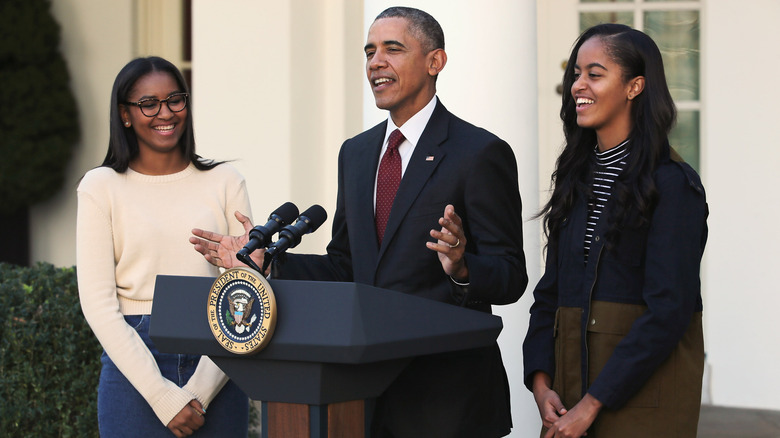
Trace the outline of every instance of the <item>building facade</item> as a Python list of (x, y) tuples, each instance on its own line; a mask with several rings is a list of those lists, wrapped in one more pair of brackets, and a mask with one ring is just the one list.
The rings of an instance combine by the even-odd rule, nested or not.
[[(780, 410), (780, 398), (765, 388), (780, 388), (780, 377), (772, 366), (780, 360), (780, 334), (773, 325), (780, 298), (773, 280), (780, 237), (769, 222), (780, 214), (780, 197), (775, 189), (780, 180), (774, 164), (780, 160), (773, 129), (780, 118), (780, 91), (769, 76), (780, 69), (780, 57), (774, 25), (780, 20), (780, 3), (776, 0), (717, 1), (585, 0), (418, 0), (409, 4), (427, 11), (439, 20), (445, 32), (448, 63), (438, 82), (440, 100), (454, 113), (501, 136), (513, 147), (518, 163), (525, 218), (524, 228), (531, 286), (518, 303), (496, 309), (506, 325), (499, 339), (513, 392), (514, 436), (529, 436), (541, 424), (531, 395), (522, 385), (521, 345), (527, 325), (532, 287), (541, 275), (542, 242), (539, 221), (531, 219), (548, 197), (550, 173), (561, 144), (558, 89), (561, 67), (585, 19), (633, 20), (635, 27), (653, 26), (653, 16), (671, 11), (680, 12), (655, 38), (677, 30), (687, 51), (680, 60), (696, 91), (684, 90), (676, 99), (687, 124), (680, 141), (695, 141), (695, 159), (708, 193), (710, 234), (702, 272), (708, 374), (704, 399), (718, 405)], [(395, 3), (383, 0), (296, 0), (284, 3), (267, 0), (192, 1), (185, 14), (181, 0), (53, 0), (52, 9), (62, 28), (62, 50), (68, 62), (79, 107), (82, 139), (70, 167), (67, 182), (55, 198), (32, 209), (32, 259), (66, 267), (75, 263), (76, 186), (83, 173), (101, 163), (108, 141), (108, 104), (112, 81), (121, 67), (133, 57), (152, 54), (163, 56), (190, 70), (198, 152), (205, 157), (231, 161), (246, 176), (256, 222), (264, 221), (271, 211), (287, 200), (303, 208), (316, 203), (333, 212), (336, 190), (336, 158), (341, 142), (387, 117), (375, 107), (365, 79), (363, 47), (368, 27), (378, 12)], [(329, 223), (303, 241), (300, 251), (322, 252), (329, 239)]]

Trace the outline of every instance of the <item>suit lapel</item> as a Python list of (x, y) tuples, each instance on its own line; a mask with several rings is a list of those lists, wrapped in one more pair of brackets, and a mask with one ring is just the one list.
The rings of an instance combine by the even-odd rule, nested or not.
[[(369, 242), (365, 244), (372, 249), (367, 255), (375, 257), (378, 250), (377, 237), (374, 218), (374, 187), (380, 152), (382, 147), (386, 130), (386, 122), (378, 125), (370, 131), (370, 135), (366, 142), (357, 149), (354, 160), (351, 161), (356, 168), (355, 175), (355, 180), (347, 181), (348, 186), (346, 191), (352, 193), (355, 208), (350, 209), (347, 213), (350, 226), (356, 226), (355, 232), (350, 234), (357, 236), (364, 236)], [(348, 199), (345, 205), (353, 205)]]
[(446, 154), (445, 148), (440, 147), (446, 140), (448, 135), (449, 113), (439, 101), (415, 149), (402, 179), (391, 210), (382, 244), (378, 251), (380, 259), (393, 239), (402, 222), (432, 174)]

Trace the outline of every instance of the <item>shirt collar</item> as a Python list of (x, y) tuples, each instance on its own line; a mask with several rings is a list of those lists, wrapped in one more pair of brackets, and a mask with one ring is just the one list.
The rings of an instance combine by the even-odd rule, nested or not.
[(387, 143), (390, 134), (396, 129), (400, 129), (406, 140), (410, 142), (412, 146), (416, 146), (423, 132), (429, 121), (436, 106), (437, 100), (435, 94), (428, 104), (419, 111), (400, 127), (398, 127), (393, 123), (392, 118), (388, 114), (388, 119), (387, 128), (384, 139), (384, 143)]

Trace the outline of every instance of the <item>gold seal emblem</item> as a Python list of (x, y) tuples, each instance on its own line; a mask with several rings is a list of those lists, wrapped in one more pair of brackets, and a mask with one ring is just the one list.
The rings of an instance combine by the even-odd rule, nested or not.
[(236, 354), (246, 355), (259, 352), (270, 342), (276, 323), (276, 304), (274, 294), (266, 279), (254, 270), (240, 267), (230, 269), (221, 274), (214, 282), (208, 296), (207, 317), (210, 328), (216, 340), (227, 350)]

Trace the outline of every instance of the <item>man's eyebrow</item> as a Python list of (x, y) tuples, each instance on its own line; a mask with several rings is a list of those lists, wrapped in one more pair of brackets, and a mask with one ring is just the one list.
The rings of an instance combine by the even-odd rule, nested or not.
[(388, 40), (383, 42), (383, 45), (386, 46), (394, 45), (395, 46), (406, 47), (404, 44), (399, 41), (393, 40)]
[[(407, 47), (404, 44), (399, 41), (395, 40), (387, 40), (380, 43), (384, 46), (397, 46), (405, 48)], [(370, 43), (364, 47), (364, 51), (376, 48), (376, 44)]]

